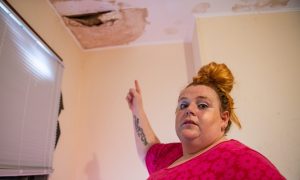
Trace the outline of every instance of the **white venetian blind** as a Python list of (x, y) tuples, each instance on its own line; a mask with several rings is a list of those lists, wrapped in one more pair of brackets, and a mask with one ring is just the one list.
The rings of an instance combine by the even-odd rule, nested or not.
[(61, 80), (63, 69), (63, 65), (60, 60), (22, 21), (3, 1), (0, 1), (0, 176), (10, 176), (33, 175), (48, 174), (52, 172), (52, 160), (55, 141), (55, 137), (59, 106), (59, 101)]

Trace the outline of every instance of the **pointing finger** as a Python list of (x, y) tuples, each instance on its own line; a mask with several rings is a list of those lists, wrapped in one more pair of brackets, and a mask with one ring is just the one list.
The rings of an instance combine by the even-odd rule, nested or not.
[(137, 80), (135, 80), (135, 85), (136, 91), (140, 94), (141, 94), (141, 90), (139, 84)]

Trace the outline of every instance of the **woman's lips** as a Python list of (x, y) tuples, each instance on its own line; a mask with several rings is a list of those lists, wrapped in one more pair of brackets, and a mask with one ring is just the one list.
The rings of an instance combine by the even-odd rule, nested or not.
[(189, 125), (189, 124), (193, 125), (197, 125), (198, 126), (194, 121), (190, 120), (186, 120), (181, 124), (184, 125)]

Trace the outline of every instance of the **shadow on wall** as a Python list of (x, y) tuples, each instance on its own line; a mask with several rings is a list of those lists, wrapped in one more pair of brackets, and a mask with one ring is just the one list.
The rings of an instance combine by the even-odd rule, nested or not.
[(85, 173), (86, 173), (88, 178), (86, 179), (91, 180), (100, 180), (100, 174), (99, 169), (100, 171), (99, 162), (97, 156), (94, 152), (93, 154), (93, 159), (88, 162), (85, 167)]

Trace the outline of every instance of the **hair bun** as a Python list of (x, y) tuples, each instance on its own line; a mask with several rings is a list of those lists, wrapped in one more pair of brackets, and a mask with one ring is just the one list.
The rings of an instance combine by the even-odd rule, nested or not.
[(224, 64), (218, 64), (214, 62), (212, 62), (202, 67), (201, 68), (199, 71), (197, 76), (193, 78), (193, 82), (199, 84), (205, 84), (214, 86), (227, 93), (230, 93), (233, 87), (234, 79), (234, 78), (231, 72), (228, 67)]
[(233, 88), (234, 78), (231, 72), (228, 67), (224, 64), (218, 64), (214, 62), (212, 62), (200, 68), (198, 75), (193, 78), (193, 82), (190, 83), (187, 87), (194, 85), (206, 85), (211, 87), (215, 90), (219, 97), (221, 105), (222, 111), (228, 111), (230, 115), (230, 120), (227, 125), (225, 129), (225, 134), (229, 131), (232, 122), (236, 124), (239, 128), (241, 128), (241, 124), (234, 110), (234, 103), (233, 99), (229, 94)]

